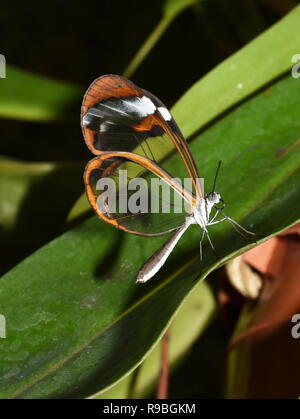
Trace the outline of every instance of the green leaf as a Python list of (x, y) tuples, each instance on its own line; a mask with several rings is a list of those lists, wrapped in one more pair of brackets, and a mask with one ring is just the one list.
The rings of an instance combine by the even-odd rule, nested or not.
[(9, 230), (15, 227), (16, 219), (20, 205), (25, 197), (28, 190), (34, 181), (42, 176), (49, 174), (55, 169), (53, 163), (26, 163), (4, 158), (0, 158), (0, 225), (3, 230)]
[[(186, 138), (193, 141), (199, 131), (214, 120), (220, 117), (224, 111), (228, 110), (285, 72), (292, 67), (291, 59), (300, 44), (300, 32), (298, 28), (300, 17), (300, 5), (280, 21), (215, 68), (188, 90), (172, 109), (172, 114)], [(69, 218), (70, 221), (88, 210), (89, 206), (85, 198), (82, 198), (73, 210)], [(173, 150), (166, 148), (155, 150), (155, 155), (162, 159)]]
[[(177, 367), (179, 362), (187, 356), (188, 350), (198, 337), (203, 333), (216, 311), (216, 301), (210, 288), (206, 282), (201, 282), (195, 288), (192, 293), (188, 296), (171, 325), (169, 355), (169, 362), (172, 370)], [(98, 395), (94, 395), (93, 398), (144, 398), (149, 396), (157, 383), (160, 372), (160, 356), (161, 348), (159, 341), (145, 360), (139, 367), (138, 372), (135, 371), (107, 391)]]
[(74, 119), (74, 109), (80, 104), (82, 92), (81, 90), (65, 82), (61, 82), (53, 80), (12, 67), (8, 66), (5, 79), (1, 79), (0, 86), (0, 117), (17, 119), (31, 121), (47, 122), (55, 120), (59, 120)]
[(35, 249), (51, 239), (52, 239), (64, 229), (65, 220), (71, 206), (82, 190), (82, 164), (76, 163), (29, 163), (0, 157), (0, 228), (2, 233), (0, 238), (1, 264), (1, 272), (6, 271), (15, 264)]
[[(251, 366), (251, 355), (248, 342), (242, 342), (232, 349), (231, 349), (227, 356), (226, 367), (225, 398), (247, 398), (247, 387), (249, 379), (249, 369)], [(247, 302), (244, 307), (240, 315), (232, 337), (233, 340), (235, 338), (249, 326), (254, 319), (256, 310), (250, 302)]]
[(197, 3), (202, 3), (200, 2), (204, 0), (165, 0), (163, 6), (163, 15), (166, 16), (175, 17), (188, 7), (189, 7), (196, 4)]
[[(137, 286), (133, 281), (139, 267), (163, 241), (163, 237), (145, 238), (123, 233), (93, 218), (68, 232), (34, 254), (2, 278), (0, 294), (0, 311), (7, 318), (7, 338), (1, 341), (0, 390), (2, 397), (41, 397), (86, 396), (107, 388), (130, 372), (147, 356), (195, 285), (195, 277), (204, 278), (227, 260), (254, 245), (236, 233), (227, 222), (211, 227), (210, 234), (220, 258), (216, 260), (208, 245), (204, 244), (204, 260), (200, 275), (199, 256), (200, 229), (196, 226), (191, 226), (157, 277), (145, 285)], [(222, 158), (224, 167), (221, 173), (218, 189), (227, 204), (225, 213), (260, 235), (260, 241), (279, 232), (299, 220), (300, 208), (300, 163), (299, 140), (300, 122), (299, 81), (288, 76), (231, 112), (196, 138), (192, 145), (192, 151), (204, 177), (212, 182), (218, 160)], [(167, 161), (167, 170), (180, 177), (180, 164), (175, 155)], [(254, 145), (259, 147), (246, 153), (240, 154)]]
[(295, 52), (299, 50), (300, 38), (299, 24), (300, 16), (300, 6), (297, 6), (287, 15), (240, 50), (217, 66), (187, 91), (184, 95), (172, 109), (173, 116), (187, 138), (191, 136), (226, 111), (281, 75), (291, 69), (293, 65), (291, 60)]
[(76, 221), (77, 222), (82, 218), (87, 216), (91, 211), (91, 207), (90, 206), (87, 198), (86, 193), (83, 193), (76, 201), (68, 215), (67, 220), (68, 225), (72, 225), (72, 223)]

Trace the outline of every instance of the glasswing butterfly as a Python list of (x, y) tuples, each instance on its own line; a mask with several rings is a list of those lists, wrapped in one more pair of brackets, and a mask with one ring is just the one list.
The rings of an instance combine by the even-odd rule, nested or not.
[[(207, 230), (208, 226), (227, 220), (236, 228), (250, 234), (254, 234), (245, 229), (229, 217), (223, 213), (224, 202), (219, 194), (214, 190), (220, 163), (215, 177), (213, 192), (204, 195), (196, 164), (186, 141), (168, 110), (157, 97), (121, 76), (115, 75), (104, 75), (95, 80), (87, 90), (83, 99), (81, 114), (81, 124), (85, 141), (91, 152), (97, 156), (87, 164), (84, 175), (85, 186), (88, 199), (96, 214), (105, 221), (124, 231), (141, 236), (156, 236), (174, 232), (163, 246), (153, 254), (137, 273), (137, 282), (144, 283), (154, 276), (165, 262), (182, 235), (191, 224), (198, 224), (202, 230), (202, 237), (200, 241), (200, 254), (202, 259), (202, 240), (206, 234), (213, 251), (214, 248)], [(188, 188), (165, 170), (158, 164), (157, 151), (169, 151), (176, 150), (184, 165), (187, 177), (191, 181)], [(148, 187), (137, 199), (136, 186), (143, 185), (137, 183), (131, 188), (127, 187), (130, 182), (134, 182), (141, 177), (146, 183), (147, 187), (160, 180), (172, 190), (173, 196), (168, 195), (161, 197), (157, 191), (149, 193)], [(155, 198), (159, 201), (155, 208), (149, 204), (149, 194), (150, 200)], [(147, 205), (142, 210), (140, 206), (142, 197)], [(184, 201), (184, 211), (179, 204), (178, 197)], [(134, 202), (130, 211), (127, 203)], [(108, 191), (113, 181), (115, 187)], [(213, 216), (210, 215), (214, 206), (215, 212)], [(166, 205), (169, 211), (164, 211)], [(218, 214), (223, 217), (218, 220)]]

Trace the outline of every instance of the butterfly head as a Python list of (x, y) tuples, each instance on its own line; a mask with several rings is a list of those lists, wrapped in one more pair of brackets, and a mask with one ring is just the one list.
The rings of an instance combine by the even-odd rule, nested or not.
[(224, 201), (222, 200), (220, 194), (214, 191), (208, 194), (207, 194), (205, 198), (208, 204), (212, 205), (212, 206), (219, 203)]

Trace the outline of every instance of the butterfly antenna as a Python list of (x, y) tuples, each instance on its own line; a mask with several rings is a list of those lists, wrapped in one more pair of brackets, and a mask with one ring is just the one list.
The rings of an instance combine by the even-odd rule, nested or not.
[(215, 192), (216, 183), (218, 175), (220, 168), (222, 162), (220, 161), (219, 160), (218, 165), (215, 176), (213, 186), (212, 192)]

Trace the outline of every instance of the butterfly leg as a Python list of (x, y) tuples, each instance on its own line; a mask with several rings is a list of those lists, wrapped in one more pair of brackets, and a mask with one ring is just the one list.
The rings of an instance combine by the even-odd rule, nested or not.
[(205, 232), (207, 236), (209, 243), (214, 254), (216, 258), (216, 259), (220, 259), (220, 258), (217, 253), (215, 248), (209, 235), (208, 230), (205, 231)]
[(212, 225), (211, 224), (216, 218), (219, 214), (220, 210), (218, 209), (217, 208), (216, 212), (213, 217), (209, 220), (208, 225)]
[[(231, 218), (226, 215), (222, 212), (222, 214), (224, 217), (232, 226), (239, 234), (246, 238), (247, 238), (247, 236), (257, 237), (259, 236), (255, 233), (248, 230)], [(257, 243), (256, 239), (255, 241), (254, 239), (255, 243)], [(247, 234), (244, 234), (245, 233)]]
[[(202, 235), (200, 241), (199, 247), (200, 255), (200, 269), (201, 271), (202, 260), (203, 260), (202, 243), (206, 232), (204, 228), (202, 231)], [(193, 283), (194, 282), (199, 278), (199, 274), (193, 279)]]
[(202, 232), (202, 236), (200, 242), (200, 263), (202, 264), (203, 255), (202, 250), (202, 243), (205, 235), (205, 231), (203, 228)]
[(214, 216), (211, 222), (210, 220), (210, 222), (206, 225), (214, 225), (224, 221), (227, 220), (225, 217), (219, 220), (215, 221), (212, 221), (216, 218)]

